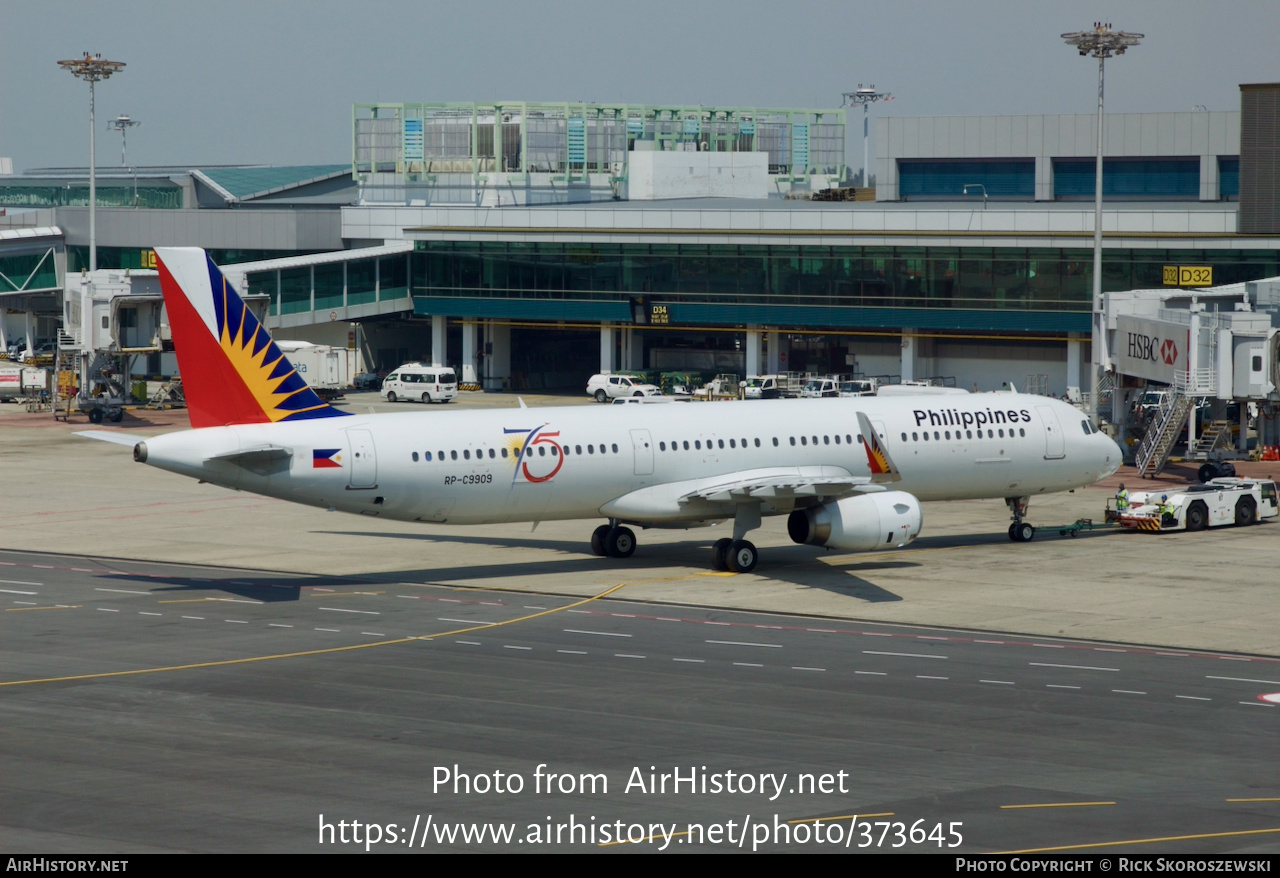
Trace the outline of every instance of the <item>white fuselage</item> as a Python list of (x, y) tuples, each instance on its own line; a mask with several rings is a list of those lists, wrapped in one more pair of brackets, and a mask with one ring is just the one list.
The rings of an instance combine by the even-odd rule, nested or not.
[[(677, 527), (732, 516), (733, 507), (678, 501), (698, 486), (727, 477), (869, 477), (867, 454), (860, 440), (856, 412), (865, 412), (902, 476), (892, 487), (925, 500), (1019, 497), (1068, 490), (1090, 484), (1117, 470), (1121, 451), (1111, 439), (1086, 427), (1084, 415), (1065, 403), (1039, 396), (997, 393), (925, 398), (786, 400), (652, 406), (517, 408), (481, 411), (420, 411), (199, 429), (146, 439), (146, 463), (227, 487), (318, 506), (397, 519), (464, 524), (608, 517), (640, 524)], [(791, 510), (764, 506), (765, 515)]]

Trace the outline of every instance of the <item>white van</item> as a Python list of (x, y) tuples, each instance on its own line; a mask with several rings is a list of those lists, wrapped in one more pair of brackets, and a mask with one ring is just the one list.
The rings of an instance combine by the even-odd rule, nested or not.
[(420, 400), (424, 403), (438, 402), (447, 403), (458, 396), (456, 374), (452, 368), (436, 364), (408, 363), (399, 367), (384, 379), (380, 393), (389, 402), (394, 402), (400, 399)]

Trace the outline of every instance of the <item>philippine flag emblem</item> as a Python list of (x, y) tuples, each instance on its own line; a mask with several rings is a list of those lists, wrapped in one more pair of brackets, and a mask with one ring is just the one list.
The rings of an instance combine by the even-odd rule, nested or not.
[(313, 449), (313, 468), (341, 468), (341, 448), (333, 448), (329, 449)]

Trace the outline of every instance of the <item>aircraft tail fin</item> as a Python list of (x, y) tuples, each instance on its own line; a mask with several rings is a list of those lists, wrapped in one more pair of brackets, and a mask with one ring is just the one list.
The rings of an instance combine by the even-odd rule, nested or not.
[(348, 414), (325, 403), (305, 382), (202, 248), (156, 248), (161, 286), (193, 428), (341, 416)]
[(895, 482), (901, 479), (900, 472), (892, 460), (887, 449), (881, 440), (869, 419), (863, 412), (857, 412), (857, 418), (873, 482)]

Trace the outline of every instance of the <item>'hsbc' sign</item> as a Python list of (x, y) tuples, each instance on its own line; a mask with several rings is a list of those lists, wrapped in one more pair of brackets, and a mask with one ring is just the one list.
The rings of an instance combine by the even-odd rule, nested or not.
[(1116, 369), (1121, 373), (1166, 383), (1173, 383), (1175, 374), (1185, 376), (1188, 368), (1189, 329), (1184, 325), (1134, 317), (1122, 316), (1117, 319), (1114, 354)]

